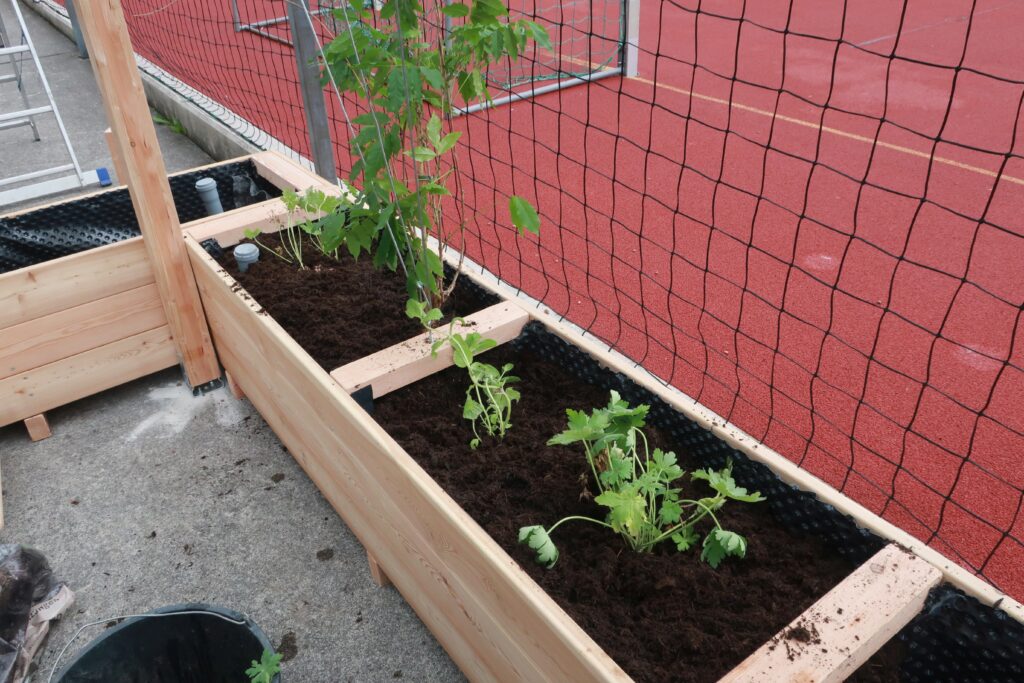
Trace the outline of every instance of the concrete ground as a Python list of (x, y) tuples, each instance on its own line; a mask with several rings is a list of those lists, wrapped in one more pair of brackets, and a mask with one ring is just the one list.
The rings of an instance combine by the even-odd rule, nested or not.
[[(248, 402), (235, 400), (224, 388), (195, 399), (174, 368), (47, 413), (54, 436), (38, 443), (30, 442), (21, 423), (0, 428), (0, 462), (6, 526), (0, 532), (0, 543), (20, 543), (40, 549), (49, 559), (56, 574), (76, 592), (76, 603), (52, 632), (39, 661), (44, 682), (57, 654), (81, 625), (174, 603), (209, 602), (249, 614), (286, 656), (282, 674), (287, 682), (384, 681), (460, 681), (464, 678), (394, 588), (379, 589), (371, 582), (363, 549)], [(89, 64), (79, 59), (72, 43), (28, 10), (26, 17), (83, 166), (111, 165), (102, 134), (106, 123)], [(0, 133), (0, 172), (11, 175), (59, 161), (62, 147), (51, 121), (42, 126), (43, 142), (32, 142), (27, 127)], [(157, 127), (169, 171), (207, 163), (209, 159), (181, 135)], [(101, 625), (86, 631), (69, 649), (63, 662), (102, 631)], [(7, 1), (0, 0), (0, 10), (9, 29), (14, 23)], [(0, 89), (0, 112), (11, 106), (7, 91)]]

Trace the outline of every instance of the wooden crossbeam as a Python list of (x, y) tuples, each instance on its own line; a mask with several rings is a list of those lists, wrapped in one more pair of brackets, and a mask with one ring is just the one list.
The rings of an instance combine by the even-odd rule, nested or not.
[(917, 614), (922, 608), (928, 593), (942, 578), (941, 572), (911, 552), (891, 544), (882, 549), (722, 679), (720, 683), (751, 683), (769, 681), (780, 683), (840, 683), (866, 661)]
[[(373, 386), (373, 396), (377, 398), (445, 369), (453, 364), (453, 352), (447, 344), (434, 357), (431, 348), (437, 332), (431, 337), (425, 333), (352, 362), (331, 372), (331, 377), (350, 393), (368, 386)], [(476, 332), (501, 344), (516, 338), (529, 320), (529, 315), (519, 306), (510, 302), (502, 302), (466, 317), (463, 325), (456, 324), (455, 331), (465, 334)]]

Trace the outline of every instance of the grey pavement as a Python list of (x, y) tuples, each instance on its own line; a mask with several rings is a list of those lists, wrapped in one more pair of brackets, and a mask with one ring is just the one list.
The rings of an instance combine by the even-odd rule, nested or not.
[[(26, 544), (46, 553), (57, 575), (76, 592), (76, 603), (52, 632), (39, 663), (47, 676), (56, 654), (82, 624), (184, 602), (212, 602), (250, 615), (276, 644), (294, 643), (294, 656), (284, 663), (283, 675), (286, 682), (385, 681), (401, 680), (440, 682), (465, 680), (395, 588), (378, 588), (371, 582), (363, 548), (247, 401), (236, 401), (224, 388), (197, 398), (182, 384), (180, 370), (172, 369), (48, 412), (53, 437), (33, 444), (20, 423), (0, 428), (0, 459), (6, 525), (0, 532), (0, 542)], [(84, 165), (110, 165), (102, 134), (106, 124), (89, 65), (78, 58), (72, 43), (30, 11), (26, 16)], [(53, 149), (54, 136), (44, 128), (44, 143), (33, 143), (24, 128), (0, 133), (0, 172), (11, 174), (36, 166)], [(157, 127), (169, 170), (187, 168), (209, 160), (185, 138)], [(102, 625), (88, 630), (68, 649), (67, 658), (103, 631)], [(0, 12), (9, 18), (8, 0), (0, 0)], [(0, 93), (0, 111), (8, 103), (6, 91)]]

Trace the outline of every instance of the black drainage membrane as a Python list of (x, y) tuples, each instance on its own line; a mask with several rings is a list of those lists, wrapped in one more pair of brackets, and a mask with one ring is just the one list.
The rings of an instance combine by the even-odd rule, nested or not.
[[(140, 232), (128, 191), (124, 188), (40, 209), (9, 218), (0, 218), (0, 274), (137, 236)], [(215, 179), (222, 206), (225, 211), (279, 196), (282, 192), (259, 175), (254, 164), (249, 160), (225, 164), (211, 168), (170, 177), (169, 182), (181, 223), (205, 217), (207, 213), (194, 183), (203, 176)]]
[[(264, 650), (274, 651), (269, 641), (258, 626), (239, 613), (219, 607), (201, 604), (183, 604), (156, 609), (148, 616), (130, 618), (112, 627), (85, 647), (53, 680), (57, 683), (237, 683), (247, 680), (245, 672), (253, 660), (259, 661)], [(273, 683), (281, 683), (281, 675), (276, 675)]]
[[(580, 349), (546, 330), (541, 323), (531, 322), (512, 344), (560, 365), (585, 382), (609, 390), (617, 390), (630, 404), (649, 404), (648, 422), (669, 434), (675, 447), (693, 454), (703, 467), (721, 468), (731, 461), (737, 483), (768, 496), (767, 506), (776, 519), (794, 533), (815, 536), (853, 563), (862, 563), (884, 546), (885, 541), (811, 494), (781, 481), (767, 466), (751, 460), (647, 390), (620, 373), (609, 370)], [(903, 683), (1024, 683), (1024, 626), (1000, 610), (983, 604), (948, 584), (942, 584), (931, 591), (923, 611), (897, 635), (906, 650), (899, 674)]]

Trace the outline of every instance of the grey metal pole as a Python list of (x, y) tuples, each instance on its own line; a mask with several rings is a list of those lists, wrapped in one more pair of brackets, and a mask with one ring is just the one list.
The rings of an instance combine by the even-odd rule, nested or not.
[(305, 4), (306, 0), (288, 0), (286, 4), (306, 117), (312, 157), (317, 174), (331, 182), (337, 181), (333, 144), (331, 138), (323, 88), (320, 81), (320, 73), (317, 58), (319, 54), (317, 38), (312, 25), (311, 14)]
[(75, 4), (78, 0), (68, 0), (65, 5), (71, 25), (74, 38), (80, 59), (88, 59), (88, 50), (80, 27), (78, 22)]

